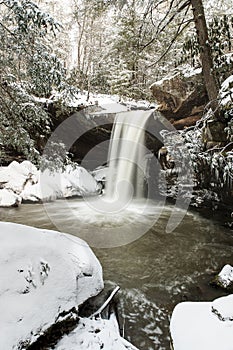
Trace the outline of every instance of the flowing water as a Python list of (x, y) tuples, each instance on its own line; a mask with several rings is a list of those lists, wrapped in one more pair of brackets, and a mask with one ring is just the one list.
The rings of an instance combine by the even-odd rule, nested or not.
[[(119, 311), (124, 320), (125, 336), (142, 350), (156, 349), (163, 350), (169, 350), (169, 318), (175, 304), (184, 300), (210, 300), (223, 294), (222, 292), (210, 286), (209, 282), (215, 273), (219, 271), (223, 265), (233, 261), (233, 232), (210, 219), (204, 219), (198, 213), (187, 212), (179, 226), (171, 233), (166, 233), (166, 226), (172, 210), (172, 206), (164, 206), (158, 219), (158, 203), (150, 203), (150, 211), (143, 214), (144, 218), (153, 216), (153, 210), (157, 220), (151, 228), (144, 235), (132, 242), (123, 246), (110, 248), (93, 248), (103, 267), (105, 283), (109, 286), (118, 284), (121, 288), (119, 295)], [(43, 228), (58, 229), (51, 220), (51, 211), (59, 221), (60, 227), (58, 228), (84, 238), (89, 229), (98, 234), (103, 226), (109, 229), (127, 224), (124, 229), (126, 236), (126, 230), (135, 226), (141, 222), (142, 217), (138, 216), (135, 205), (134, 211), (125, 211), (117, 216), (116, 214), (108, 220), (104, 214), (99, 213), (94, 216), (91, 208), (82, 200), (73, 199), (68, 201), (69, 208), (66, 201), (60, 200), (50, 204), (50, 218), (48, 217), (43, 204), (24, 204), (19, 208), (1, 209), (0, 219), (4, 221), (11, 221)], [(73, 212), (76, 212), (76, 222), (74, 222)]]
[(143, 178), (146, 171), (146, 158), (145, 156), (148, 151), (144, 145), (145, 141), (145, 129), (148, 121), (152, 114), (152, 111), (142, 111), (138, 110), (129, 112), (121, 113), (118, 115), (115, 121), (112, 133), (108, 157), (109, 169), (106, 188), (106, 196), (114, 200), (119, 201), (119, 193), (120, 195), (120, 201), (127, 200), (132, 196), (138, 198), (142, 198), (144, 194)]

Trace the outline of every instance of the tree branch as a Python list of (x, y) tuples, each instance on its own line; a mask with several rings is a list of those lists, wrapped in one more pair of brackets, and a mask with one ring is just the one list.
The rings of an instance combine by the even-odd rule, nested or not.
[(163, 59), (169, 51), (176, 40), (183, 31), (193, 20), (191, 18), (189, 21), (185, 21), (185, 24), (182, 29), (181, 27), (183, 23), (181, 24), (180, 25), (175, 35), (171, 41), (169, 45), (165, 51), (156, 62), (153, 63), (146, 67), (149, 68), (150, 68), (155, 65)]

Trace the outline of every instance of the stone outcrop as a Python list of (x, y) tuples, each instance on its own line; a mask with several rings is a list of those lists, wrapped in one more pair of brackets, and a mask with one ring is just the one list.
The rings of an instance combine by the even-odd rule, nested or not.
[(172, 122), (177, 129), (181, 129), (195, 124), (197, 120), (199, 120), (203, 113), (204, 108), (208, 100), (201, 73), (199, 70), (195, 70), (189, 73), (185, 72), (185, 73), (179, 70), (164, 78), (163, 79), (152, 84), (150, 88), (157, 103), (159, 104), (158, 109), (168, 120)]

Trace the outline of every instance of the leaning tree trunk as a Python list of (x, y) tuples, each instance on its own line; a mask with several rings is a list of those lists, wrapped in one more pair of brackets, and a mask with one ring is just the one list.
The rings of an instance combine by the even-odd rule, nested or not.
[(209, 41), (208, 32), (202, 0), (191, 0), (191, 2), (194, 18), (195, 24), (198, 40), (200, 47), (200, 57), (201, 61), (204, 80), (209, 100), (212, 101), (214, 109), (217, 109), (218, 85), (215, 73), (213, 67), (213, 62), (212, 53)]

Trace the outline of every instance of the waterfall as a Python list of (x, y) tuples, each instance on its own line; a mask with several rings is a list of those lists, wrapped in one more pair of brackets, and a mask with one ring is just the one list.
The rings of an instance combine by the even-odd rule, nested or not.
[(116, 117), (113, 128), (111, 138), (108, 157), (109, 170), (106, 183), (106, 197), (111, 200), (117, 201), (115, 200), (127, 201), (134, 197), (139, 199), (144, 197), (144, 178), (147, 166), (146, 154), (148, 151), (145, 146), (145, 132), (146, 124), (153, 112), (152, 110), (147, 111), (137, 110), (127, 112), (119, 113)]

